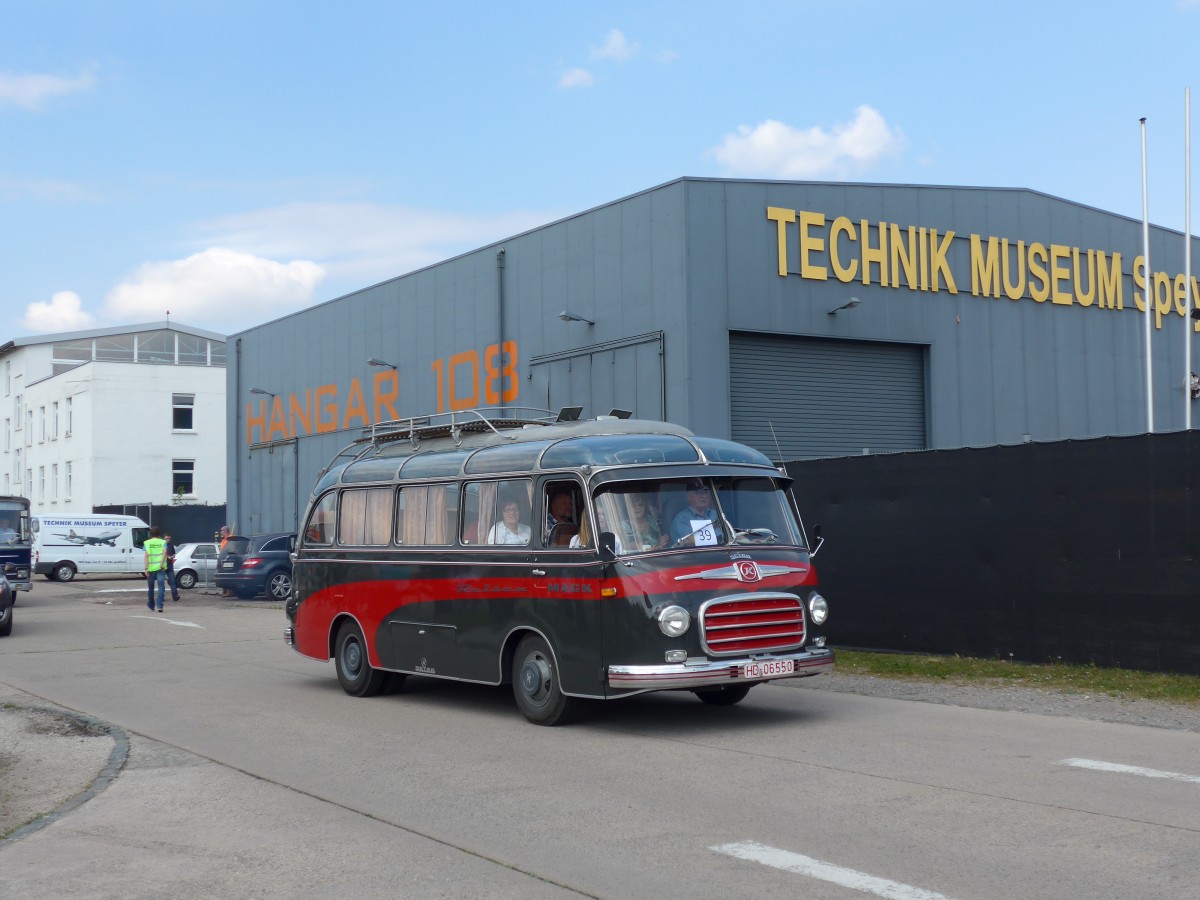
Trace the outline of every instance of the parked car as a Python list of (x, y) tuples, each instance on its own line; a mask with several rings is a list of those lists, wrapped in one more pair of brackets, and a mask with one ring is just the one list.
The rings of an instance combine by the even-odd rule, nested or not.
[(290, 554), (295, 546), (295, 535), (291, 533), (267, 533), (248, 537), (230, 536), (219, 556), (215, 579), (217, 587), (229, 590), (242, 599), (249, 599), (263, 592), (272, 600), (286, 600), (292, 591), (292, 565)]
[(11, 573), (15, 576), (17, 569), (11, 562), (5, 565), (3, 574), (0, 574), (0, 636), (7, 636), (11, 634), (13, 623), (13, 614), (12, 609), (16, 601), (16, 594), (6, 576)]
[(174, 566), (176, 585), (181, 589), (192, 589), (198, 581), (212, 583), (216, 572), (218, 555), (216, 543), (186, 543), (177, 545)]

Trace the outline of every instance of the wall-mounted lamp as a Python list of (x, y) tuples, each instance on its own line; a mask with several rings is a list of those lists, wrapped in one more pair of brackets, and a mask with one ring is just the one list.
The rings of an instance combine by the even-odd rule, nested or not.
[(368, 365), (391, 368), (392, 369), (397, 369), (396, 365), (380, 359), (376, 357), (372, 357), (367, 360)]
[(856, 297), (851, 297), (847, 302), (840, 306), (828, 311), (828, 315), (836, 315), (839, 311), (851, 309), (855, 308), (860, 305), (861, 301)]
[(274, 397), (277, 396), (273, 393), (264, 389), (256, 387), (253, 387), (248, 390), (252, 394), (257, 394), (270, 396)]
[(558, 314), (558, 318), (565, 322), (569, 322), (574, 321), (583, 322), (590, 326), (594, 326), (595, 322), (591, 320), (573, 313), (566, 310), (564, 310)]

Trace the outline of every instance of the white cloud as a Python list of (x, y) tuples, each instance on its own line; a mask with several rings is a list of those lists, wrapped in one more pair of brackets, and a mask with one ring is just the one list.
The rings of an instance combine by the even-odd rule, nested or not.
[(581, 68), (573, 68), (564, 73), (560, 78), (558, 84), (558, 88), (566, 90), (579, 87), (591, 87), (594, 83), (594, 77), (588, 70)]
[(95, 320), (93, 316), (82, 309), (82, 301), (78, 294), (70, 291), (62, 291), (54, 294), (49, 302), (36, 302), (30, 303), (21, 322), (23, 327), (38, 333), (50, 333), (85, 329), (91, 327)]
[(546, 212), (517, 211), (492, 215), (451, 213), (401, 206), (361, 203), (316, 202), (292, 204), (228, 216), (201, 224), (203, 244), (227, 247), (268, 259), (308, 259), (316, 261), (332, 280), (350, 284), (352, 289), (397, 276), (546, 223), (557, 216)]
[(44, 100), (50, 97), (67, 94), (90, 89), (95, 84), (95, 75), (86, 71), (73, 78), (69, 78), (40, 74), (10, 74), (0, 73), (0, 106), (13, 105), (32, 110), (38, 109)]
[(599, 47), (591, 49), (591, 58), (595, 60), (605, 60), (624, 61), (631, 57), (638, 48), (638, 44), (631, 44), (622, 32), (617, 29), (612, 29), (608, 33), (603, 44)]
[(168, 312), (174, 320), (226, 333), (287, 313), (311, 303), (316, 286), (324, 276), (323, 268), (310, 260), (295, 260), (285, 263), (222, 247), (214, 247), (180, 260), (146, 263), (140, 266), (130, 279), (114, 287), (107, 295), (104, 311), (105, 318), (123, 322), (142, 322), (165, 319)]
[(731, 174), (801, 179), (864, 171), (877, 163), (884, 157), (898, 153), (904, 145), (904, 136), (898, 128), (892, 128), (874, 108), (864, 105), (858, 107), (853, 122), (837, 124), (830, 131), (817, 127), (801, 130), (775, 120), (766, 120), (755, 127), (739, 126), (737, 134), (727, 134), (720, 145), (711, 151), (716, 158)]

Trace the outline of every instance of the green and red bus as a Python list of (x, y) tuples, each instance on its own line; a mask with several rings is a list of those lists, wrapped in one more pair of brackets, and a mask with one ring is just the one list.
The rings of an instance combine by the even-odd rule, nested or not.
[(511, 409), (474, 410), (374, 425), (333, 460), (317, 480), (297, 542), (285, 640), (303, 656), (333, 661), (342, 689), (358, 698), (399, 689), (409, 675), (494, 685), (510, 684), (520, 711), (533, 723), (551, 725), (567, 720), (587, 699), (613, 699), (659, 689), (691, 691), (710, 705), (737, 704), (757, 683), (832, 671), (835, 657), (822, 632), (829, 606), (818, 592), (813, 556), (785, 473), (757, 450), (731, 441), (696, 436), (683, 427), (613, 415), (580, 421), (576, 407), (552, 416)]

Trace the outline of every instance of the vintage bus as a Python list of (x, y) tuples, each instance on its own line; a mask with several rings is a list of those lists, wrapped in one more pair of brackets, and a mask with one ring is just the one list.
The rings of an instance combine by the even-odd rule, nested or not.
[(32, 548), (31, 511), (30, 499), (19, 496), (0, 496), (0, 568), (14, 590), (30, 591), (32, 587), (31, 552)]
[(409, 674), (512, 687), (518, 707), (529, 721), (550, 726), (571, 717), (585, 698), (610, 699), (656, 690), (686, 690), (712, 705), (737, 704), (755, 684), (833, 670), (834, 655), (820, 631), (828, 614), (786, 474), (758, 451), (731, 441), (700, 437), (679, 426), (631, 419), (626, 412), (580, 421), (577, 407), (552, 416), (529, 410), (473, 410), (371, 426), (325, 468), (312, 492), (295, 553), (293, 594), (286, 604), (285, 641), (307, 658), (332, 660), (344, 691), (358, 697), (398, 689)]

